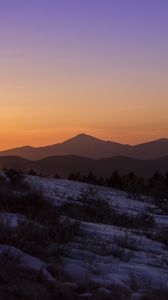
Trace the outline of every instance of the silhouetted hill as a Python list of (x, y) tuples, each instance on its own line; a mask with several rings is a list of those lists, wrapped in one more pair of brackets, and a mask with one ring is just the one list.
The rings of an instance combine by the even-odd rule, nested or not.
[(162, 139), (161, 139), (145, 143), (133, 146), (132, 150), (129, 154), (133, 157), (146, 159), (157, 158), (163, 157), (168, 155), (168, 139), (164, 138)]
[(0, 157), (0, 168), (7, 167), (11, 167), (15, 168), (19, 170), (28, 171), (32, 168), (38, 173), (45, 175), (49, 175), (53, 176), (57, 173), (63, 177), (67, 177), (70, 173), (79, 171), (82, 174), (87, 174), (90, 170), (94, 172), (97, 176), (110, 177), (114, 169), (118, 169), (121, 175), (127, 174), (132, 171), (136, 173), (138, 176), (142, 176), (147, 177), (153, 175), (157, 170), (164, 175), (168, 170), (168, 156), (159, 159), (147, 160), (142, 160), (119, 156), (105, 159), (97, 160), (71, 155), (69, 156), (61, 156), (49, 157), (41, 160), (35, 161), (31, 161), (27, 160), (17, 157)]
[(162, 157), (168, 155), (168, 139), (162, 139), (141, 144), (133, 146), (121, 144), (110, 141), (104, 141), (85, 134), (81, 134), (63, 142), (53, 145), (42, 147), (35, 148), (30, 146), (21, 147), (0, 152), (0, 156), (18, 156), (26, 159), (37, 160), (42, 159), (46, 157), (52, 156), (75, 155), (79, 156), (92, 158), (97, 159), (101, 159), (116, 156), (124, 156), (136, 158), (141, 159), (153, 159)]

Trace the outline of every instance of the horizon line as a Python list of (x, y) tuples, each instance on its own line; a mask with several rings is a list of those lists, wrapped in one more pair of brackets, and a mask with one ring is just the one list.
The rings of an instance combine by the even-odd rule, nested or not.
[(148, 140), (134, 144), (124, 143), (118, 142), (114, 140), (108, 140), (97, 137), (96, 136), (85, 133), (81, 133), (74, 135), (71, 137), (59, 142), (55, 143), (48, 144), (36, 146), (31, 145), (27, 144), (28, 145), (22, 145), (5, 149), (4, 150), (0, 150), (0, 152), (4, 152), (15, 149), (24, 148), (28, 147), (31, 148), (35, 149), (48, 147), (56, 145), (65, 143), (66, 142), (74, 139), (78, 137), (83, 136), (97, 140), (105, 142), (109, 142), (118, 144), (122, 145), (126, 145), (132, 147), (145, 144), (148, 143), (155, 142), (163, 140), (168, 140), (168, 137), (161, 137), (156, 139)]

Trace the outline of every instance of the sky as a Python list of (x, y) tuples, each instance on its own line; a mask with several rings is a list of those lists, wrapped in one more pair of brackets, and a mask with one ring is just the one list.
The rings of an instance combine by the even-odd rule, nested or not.
[(35, 146), (53, 144), (80, 133), (86, 133), (107, 140), (111, 140), (123, 143), (135, 144), (168, 136), (168, 0), (22, 0), (0, 0), (0, 150), (23, 145), (31, 145)]

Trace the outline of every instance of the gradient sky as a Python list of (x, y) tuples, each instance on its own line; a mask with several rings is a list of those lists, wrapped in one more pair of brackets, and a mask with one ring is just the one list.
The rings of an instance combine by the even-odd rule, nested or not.
[(35, 146), (56, 143), (76, 134), (84, 132), (102, 138), (120, 142), (133, 144), (162, 137), (168, 137), (168, 0), (162, 0), (5, 0), (0, 0), (0, 150), (26, 144), (30, 144)]

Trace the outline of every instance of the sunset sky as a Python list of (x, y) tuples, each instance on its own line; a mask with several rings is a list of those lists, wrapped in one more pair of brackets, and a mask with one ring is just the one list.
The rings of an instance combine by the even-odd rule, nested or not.
[(132, 144), (168, 136), (168, 0), (5, 0), (0, 2), (0, 150), (27, 144), (36, 146), (41, 145), (53, 144), (80, 133), (87, 133), (108, 140)]

